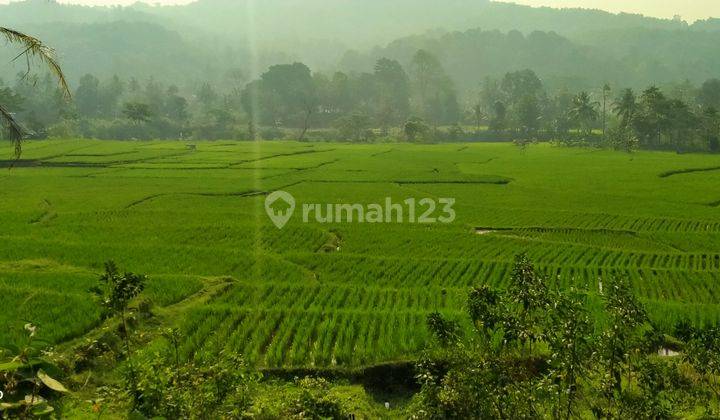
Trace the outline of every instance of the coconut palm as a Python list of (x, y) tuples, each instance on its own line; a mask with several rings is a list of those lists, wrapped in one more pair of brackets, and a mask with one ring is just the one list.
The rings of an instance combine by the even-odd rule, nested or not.
[(608, 95), (612, 90), (609, 84), (604, 84), (602, 91), (603, 95), (602, 110), (602, 128), (603, 140), (606, 136), (607, 126), (607, 103)]
[(568, 111), (570, 116), (579, 126), (584, 136), (589, 136), (592, 131), (592, 124), (598, 119), (597, 102), (593, 102), (589, 94), (583, 91), (578, 94), (573, 100), (572, 108)]
[(627, 127), (634, 116), (637, 106), (637, 100), (635, 94), (632, 89), (625, 89), (622, 93), (621, 97), (614, 103), (612, 108), (614, 113), (621, 119), (621, 124), (623, 127)]
[[(53, 75), (57, 77), (61, 88), (64, 94), (68, 97), (70, 96), (69, 88), (62, 70), (56, 59), (54, 50), (43, 43), (39, 39), (12, 29), (0, 27), (0, 38), (4, 38), (8, 43), (19, 45), (22, 50), (13, 60), (13, 61), (23, 58), (27, 61), (29, 74), (31, 60), (36, 59), (45, 64)], [(21, 140), (29, 134), (15, 118), (11, 111), (6, 108), (0, 102), (0, 121), (4, 122), (8, 130), (10, 137), (14, 144), (16, 157), (19, 158), (21, 151)]]

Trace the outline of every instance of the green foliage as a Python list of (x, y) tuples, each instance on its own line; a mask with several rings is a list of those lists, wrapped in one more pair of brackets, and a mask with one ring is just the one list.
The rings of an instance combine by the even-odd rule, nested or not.
[(623, 125), (618, 126), (610, 129), (608, 135), (611, 147), (616, 150), (624, 151), (628, 153), (631, 153), (637, 149), (639, 145), (639, 140), (633, 130), (629, 126)]
[[(720, 117), (712, 105), (695, 106), (691, 82), (664, 90), (656, 87), (648, 88), (638, 99), (631, 89), (625, 89), (610, 107), (611, 115), (608, 121), (608, 90), (602, 87), (603, 117), (601, 123), (595, 94), (583, 91), (575, 95), (564, 89), (554, 90), (529, 69), (507, 73), (499, 80), (485, 78), (478, 102), (461, 110), (454, 84), (445, 71), (443, 61), (422, 48), (413, 51), (413, 60), (404, 67), (398, 59), (378, 58), (371, 73), (320, 73), (301, 63), (271, 66), (256, 80), (248, 82), (242, 77), (232, 77), (232, 88), (221, 92), (211, 83), (205, 81), (197, 92), (165, 85), (150, 77), (144, 85), (134, 78), (126, 82), (117, 76), (102, 81), (90, 74), (84, 76), (76, 91), (74, 104), (67, 104), (51, 79), (34, 79), (32, 85), (42, 89), (32, 89), (22, 78), (12, 87), (2, 88), (5, 100), (23, 109), (22, 114), (39, 138), (66, 138), (75, 136), (109, 139), (191, 138), (196, 139), (258, 139), (272, 140), (292, 136), (305, 140), (369, 142), (377, 139), (376, 130), (383, 139), (394, 141), (403, 136), (412, 142), (505, 141), (556, 140), (566, 145), (605, 146), (630, 152), (637, 148), (706, 151), (720, 150)], [(476, 131), (468, 131), (462, 124), (474, 124)]]
[(139, 395), (135, 409), (147, 417), (183, 418), (239, 418), (245, 416), (252, 404), (252, 399), (258, 376), (248, 369), (242, 357), (238, 355), (219, 354), (214, 360), (181, 362), (177, 357), (177, 333), (169, 334), (171, 346), (168, 351), (140, 359), (135, 363), (135, 371), (126, 371), (126, 391), (132, 395)]
[(516, 257), (511, 276), (511, 280), (506, 299), (504, 321), (505, 337), (510, 341), (518, 341), (523, 347), (529, 345), (531, 351), (533, 343), (543, 338), (542, 321), (546, 316), (546, 311), (550, 303), (546, 281), (535, 269), (525, 253)]
[(289, 418), (321, 420), (322, 419), (340, 419), (347, 418), (348, 414), (341, 401), (329, 394), (330, 385), (327, 381), (321, 378), (315, 378), (307, 377), (297, 381), (300, 391), (300, 395), (289, 406), (286, 413)]
[(517, 360), (510, 358), (485, 356), (458, 348), (453, 353), (432, 354), (426, 355), (417, 363), (418, 381), (422, 387), (417, 399), (413, 418), (423, 419), (456, 418), (478, 419), (485, 418), (537, 418), (539, 414), (536, 407), (535, 393), (532, 384), (528, 380), (522, 366)]
[(409, 142), (421, 142), (426, 140), (428, 135), (430, 132), (430, 128), (422, 118), (412, 117), (405, 123), (404, 128), (404, 132), (405, 136)]
[(90, 289), (98, 298), (102, 307), (104, 308), (108, 316), (124, 314), (131, 300), (135, 298), (144, 290), (147, 279), (145, 275), (139, 275), (128, 272), (121, 274), (116, 264), (112, 261), (105, 262), (105, 272), (100, 278), (101, 286)]
[(141, 401), (141, 391), (139, 387), (139, 380), (132, 358), (131, 341), (130, 336), (131, 332), (126, 313), (130, 302), (137, 297), (144, 290), (147, 279), (145, 275), (139, 275), (127, 272), (122, 275), (113, 261), (107, 261), (105, 265), (105, 273), (99, 278), (100, 286), (91, 289), (105, 311), (105, 316), (120, 316), (121, 322), (121, 331), (125, 346), (125, 356), (128, 361), (129, 383), (132, 387), (131, 396), (135, 405)]
[(372, 124), (370, 119), (368, 116), (360, 114), (353, 114), (348, 116), (342, 117), (335, 123), (337, 124), (339, 139), (357, 142), (367, 142), (372, 140), (374, 136), (372, 130)]
[(597, 409), (606, 415), (617, 416), (621, 415), (625, 409), (624, 405), (628, 393), (623, 387), (623, 376), (635, 370), (635, 365), (644, 355), (645, 350), (642, 345), (643, 338), (641, 329), (648, 321), (647, 314), (643, 306), (632, 293), (627, 280), (620, 278), (612, 278), (605, 290), (603, 297), (605, 311), (609, 318), (609, 325), (604, 330), (600, 339), (599, 364), (602, 370), (601, 385), (604, 400)]
[(516, 258), (511, 277), (510, 295), (513, 302), (521, 305), (523, 310), (527, 312), (543, 308), (548, 304), (547, 287), (544, 280), (536, 271), (533, 265), (525, 254), (521, 254)]
[(452, 124), (457, 122), (459, 118), (459, 107), (455, 90), (454, 84), (446, 72), (438, 58), (427, 50), (419, 49), (414, 54), (411, 61), (411, 81), (414, 88), (414, 100), (415, 104), (414, 111), (425, 120), (436, 124)]
[(470, 318), (476, 328), (480, 331), (496, 329), (503, 319), (503, 315), (499, 306), (501, 295), (498, 291), (491, 289), (488, 285), (472, 288), (468, 296), (467, 306)]
[(21, 344), (0, 344), (0, 390), (3, 396), (0, 402), (0, 415), (4, 418), (19, 418), (42, 417), (50, 415), (56, 410), (48, 399), (55, 395), (69, 393), (68, 389), (60, 382), (49, 375), (47, 371), (54, 375), (62, 372), (52, 359), (51, 349), (47, 348), (43, 341), (37, 338), (38, 327), (29, 323), (24, 326), (26, 340)]
[(507, 110), (505, 105), (501, 101), (496, 101), (493, 105), (492, 114), (492, 118), (489, 126), (490, 130), (497, 131), (501, 131), (507, 128), (506, 123), (507, 125)]
[(704, 378), (705, 383), (714, 394), (717, 399), (720, 400), (720, 383), (718, 378), (720, 377), (720, 350), (720, 329), (716, 328), (702, 330), (692, 333), (685, 347), (684, 359), (694, 368), (696, 372)]
[[(471, 289), (468, 298), (468, 312), (479, 333), (477, 339), (459, 340), (447, 322), (437, 315), (429, 315), (428, 325), (441, 345), (441, 349), (426, 353), (417, 364), (418, 380), (422, 386), (416, 416), (422, 418), (533, 418), (539, 415), (537, 402), (539, 383), (533, 376), (531, 366), (517, 359), (510, 344), (516, 340), (524, 341), (528, 335), (524, 332), (531, 330), (543, 336), (544, 325), (530, 325), (531, 320), (538, 320), (531, 316), (532, 311), (546, 300), (544, 285), (526, 256), (517, 256), (512, 274), (513, 288), (503, 293), (484, 287)], [(504, 335), (502, 346), (494, 346), (489, 343), (493, 338), (491, 331), (498, 326)], [(522, 294), (517, 292), (528, 288)]]
[[(410, 110), (410, 81), (403, 67), (398, 61), (385, 58), (381, 58), (376, 63), (373, 76), (374, 80), (375, 97), (374, 102), (374, 112), (378, 113), (376, 117), (378, 124), (382, 127), (400, 124), (408, 114)], [(369, 125), (370, 121), (365, 124)]]
[(146, 123), (150, 121), (152, 116), (152, 112), (149, 105), (144, 103), (137, 102), (125, 103), (122, 113), (132, 121), (137, 124), (142, 123)]
[(456, 343), (460, 337), (461, 331), (460, 327), (455, 321), (444, 319), (440, 313), (432, 313), (428, 316), (427, 321), (428, 329), (440, 343), (441, 345), (446, 347)]
[(637, 380), (639, 391), (637, 396), (629, 397), (625, 396), (629, 401), (629, 414), (636, 418), (673, 418), (676, 402), (672, 391), (678, 388), (678, 384), (673, 381), (678, 375), (676, 367), (662, 362), (649, 359), (643, 359), (638, 363), (637, 370)]
[(587, 137), (591, 134), (593, 127), (599, 116), (596, 108), (599, 103), (591, 101), (590, 96), (587, 92), (583, 91), (578, 94), (573, 100), (573, 105), (569, 112), (571, 119), (577, 124), (583, 135)]
[(569, 419), (578, 416), (577, 402), (582, 398), (582, 387), (592, 368), (591, 362), (594, 351), (593, 324), (587, 309), (586, 296), (574, 291), (563, 293), (557, 292), (553, 294), (553, 302), (549, 321), (552, 326), (549, 330), (546, 337), (551, 354), (548, 361), (550, 368), (548, 375), (549, 385), (555, 397), (551, 399), (553, 417)]
[[(544, 307), (545, 317), (525, 317), (526, 329), (538, 332), (535, 342), (543, 349), (529, 354), (513, 346), (491, 346), (492, 337), (479, 328), (479, 334), (469, 339), (449, 341), (446, 335), (434, 333), (441, 347), (429, 347), (416, 365), (421, 390), (414, 406), (415, 418), (584, 418), (590, 416), (605, 418), (672, 418), (688, 408), (695, 409), (707, 401), (702, 385), (694, 387), (682, 365), (676, 360), (665, 360), (655, 357), (665, 340), (657, 335), (648, 322), (644, 307), (634, 296), (625, 281), (613, 279), (603, 293), (605, 324), (592, 321), (588, 294), (571, 290), (519, 295), (517, 288), (501, 292), (482, 287), (471, 290), (468, 300), (470, 318), (477, 325), (496, 316), (522, 318), (512, 305), (519, 305), (528, 315), (533, 307)], [(716, 360), (720, 351), (715, 341), (716, 329), (703, 334), (694, 333), (696, 342), (690, 341), (686, 359), (705, 379), (714, 381), (718, 373), (710, 360)], [(531, 289), (539, 285), (535, 271), (525, 256), (517, 257), (512, 276), (515, 284), (522, 284)], [(428, 322), (433, 332), (441, 322)], [(530, 302), (549, 302), (543, 306), (536, 306)]]

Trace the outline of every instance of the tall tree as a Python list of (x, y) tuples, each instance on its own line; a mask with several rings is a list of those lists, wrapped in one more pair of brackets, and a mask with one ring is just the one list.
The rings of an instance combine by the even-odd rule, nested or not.
[(644, 90), (640, 98), (638, 110), (635, 120), (635, 126), (640, 138), (645, 144), (658, 147), (661, 144), (663, 129), (668, 122), (668, 100), (659, 88), (654, 85)]
[(374, 74), (376, 91), (375, 92), (377, 106), (376, 110), (381, 126), (385, 127), (388, 124), (398, 123), (406, 119), (409, 111), (410, 96), (409, 79), (405, 71), (398, 61), (385, 58), (381, 58), (375, 65)]
[(101, 85), (100, 93), (101, 103), (101, 113), (107, 117), (116, 117), (118, 113), (119, 102), (125, 90), (125, 86), (122, 80), (115, 74), (111, 79)]
[(185, 120), (189, 117), (187, 109), (188, 107), (188, 103), (187, 99), (179, 94), (179, 89), (173, 85), (168, 88), (166, 92), (166, 98), (164, 102), (164, 114), (169, 118), (176, 121), (181, 121)]
[(701, 118), (695, 115), (686, 103), (678, 99), (667, 100), (665, 111), (666, 113), (664, 125), (664, 130), (667, 132), (670, 142), (677, 152), (681, 152), (684, 142), (694, 137), (694, 131), (701, 126)]
[(602, 91), (603, 95), (602, 110), (602, 134), (604, 140), (606, 136), (607, 122), (607, 104), (608, 96), (612, 90), (609, 84), (604, 84)]
[(545, 110), (545, 114), (547, 115), (547, 120), (552, 124), (550, 128), (559, 136), (563, 138), (567, 137), (569, 131), (572, 127), (570, 112), (573, 107), (573, 100), (576, 97), (566, 90), (562, 90), (551, 100)]
[(495, 105), (498, 101), (502, 101), (504, 99), (503, 94), (501, 90), (499, 82), (495, 79), (488, 77), (487, 76), (482, 83), (480, 91), (480, 102), (483, 107), (487, 113), (491, 113), (495, 107)]
[(626, 127), (629, 126), (635, 114), (637, 106), (637, 100), (634, 91), (628, 88), (623, 91), (621, 97), (614, 102), (612, 109), (615, 114), (620, 118), (622, 126)]
[(515, 105), (515, 112), (518, 126), (522, 132), (522, 133), (527, 135), (535, 133), (538, 129), (540, 125), (541, 113), (539, 104), (537, 98), (533, 95), (527, 94)]
[(716, 152), (720, 151), (720, 112), (716, 109), (712, 107), (708, 107), (703, 110), (703, 115), (701, 116), (702, 126), (707, 143), (708, 149), (712, 152)]
[(476, 103), (478, 104), (473, 105), (471, 111), (473, 118), (473, 119), (476, 124), (476, 131), (480, 131), (481, 124), (483, 119), (485, 118), (485, 114), (484, 114), (482, 105), (480, 103)]
[(528, 95), (538, 97), (543, 89), (543, 85), (541, 81), (534, 71), (530, 69), (508, 73), (504, 77), (500, 86), (501, 91), (510, 105), (513, 106), (524, 100)]
[(90, 74), (85, 74), (80, 80), (79, 85), (75, 92), (75, 102), (78, 111), (83, 117), (92, 118), (99, 116), (101, 111), (100, 88), (100, 81), (94, 76)]
[(421, 107), (425, 107), (432, 93), (433, 86), (437, 84), (437, 80), (443, 72), (442, 67), (439, 61), (436, 57), (425, 50), (420, 49), (416, 52), (412, 59), (412, 65), (415, 89), (418, 93)]
[(13, 89), (14, 95), (23, 99), (20, 108), (8, 102), (1, 102), (17, 113), (18, 118), (23, 121), (23, 125), (30, 133), (27, 137), (40, 138), (44, 137), (47, 127), (58, 122), (64, 116), (68, 115), (71, 104), (66, 100), (66, 96), (59, 87), (54, 77), (47, 73), (41, 76), (36, 74), (28, 75), (20, 73)]
[(596, 109), (597, 103), (592, 101), (589, 94), (586, 92), (580, 92), (573, 100), (573, 106), (570, 111), (571, 118), (577, 125), (584, 136), (589, 136), (592, 132), (593, 125), (598, 117), (598, 113)]
[(448, 76), (439, 60), (429, 52), (421, 49), (417, 51), (413, 57), (411, 71), (414, 90), (416, 94), (417, 112), (427, 120), (436, 123), (455, 123), (459, 117), (459, 107), (453, 82)]
[(151, 77), (147, 82), (144, 92), (144, 98), (142, 102), (146, 103), (149, 107), (151, 112), (156, 115), (161, 114), (163, 107), (164, 109), (165, 94), (165, 89), (162, 83)]
[(125, 104), (122, 112), (125, 116), (136, 124), (144, 123), (149, 122), (153, 114), (152, 110), (150, 108), (147, 104), (139, 102), (130, 102)]
[(698, 103), (704, 107), (713, 107), (716, 109), (720, 109), (720, 79), (711, 79), (704, 82), (699, 91), (697, 99)]
[(496, 101), (493, 107), (493, 113), (490, 122), (489, 126), (490, 130), (495, 131), (501, 131), (507, 129), (507, 108), (505, 104), (501, 101)]
[(198, 101), (204, 106), (206, 111), (210, 109), (215, 106), (219, 98), (219, 96), (213, 87), (208, 83), (203, 83), (197, 93)]
[(310, 124), (310, 120), (318, 105), (318, 95), (317, 88), (310, 69), (305, 64), (299, 63), (285, 65), (276, 65), (271, 67), (261, 76), (260, 83), (252, 86), (252, 89), (247, 93), (256, 95), (256, 101), (261, 106), (262, 118), (275, 124), (283, 122), (289, 122), (297, 124), (303, 128), (297, 140), (303, 140)]
[(351, 79), (347, 74), (340, 72), (336, 72), (330, 80), (330, 97), (329, 104), (331, 109), (336, 113), (345, 114), (351, 111), (355, 106), (355, 98), (353, 92), (353, 88)]

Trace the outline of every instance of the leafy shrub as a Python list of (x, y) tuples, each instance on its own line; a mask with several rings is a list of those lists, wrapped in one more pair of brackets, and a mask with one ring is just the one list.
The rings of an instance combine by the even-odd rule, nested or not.
[(430, 128), (422, 118), (412, 117), (405, 123), (404, 128), (404, 133), (406, 137), (409, 142), (413, 142), (420, 141), (420, 142), (430, 140), (428, 135), (432, 132)]
[(274, 127), (265, 128), (260, 131), (260, 137), (265, 140), (276, 140), (285, 138), (285, 133), (281, 129)]
[(348, 414), (340, 401), (329, 393), (330, 389), (330, 385), (325, 379), (319, 378), (305, 378), (298, 381), (297, 383), (301, 390), (299, 397), (292, 403), (287, 413), (289, 417), (301, 419), (340, 419), (347, 418)]
[[(247, 368), (243, 358), (235, 354), (222, 354), (213, 361), (196, 361), (180, 362), (174, 353), (170, 352), (165, 354), (156, 353), (153, 357), (136, 363), (137, 391), (140, 396), (135, 409), (147, 417), (184, 418), (238, 418), (246, 414), (252, 404), (252, 397), (258, 377)], [(131, 383), (133, 372), (126, 370), (126, 390), (131, 393), (135, 391)]]
[(347, 140), (357, 142), (367, 142), (372, 140), (374, 136), (372, 129), (372, 121), (370, 117), (363, 114), (355, 113), (353, 114), (341, 117), (335, 124), (338, 131), (338, 138), (342, 140)]
[(37, 327), (29, 323), (24, 326), (27, 338), (25, 342), (20, 344), (0, 344), (0, 390), (4, 394), (0, 404), (0, 418), (26, 418), (47, 416), (54, 412), (54, 408), (50, 403), (49, 399), (55, 394), (69, 392), (64, 385), (49, 375), (48, 372), (54, 376), (62, 372), (54, 361), (49, 357), (51, 354), (48, 349), (44, 348), (42, 340), (36, 339)]

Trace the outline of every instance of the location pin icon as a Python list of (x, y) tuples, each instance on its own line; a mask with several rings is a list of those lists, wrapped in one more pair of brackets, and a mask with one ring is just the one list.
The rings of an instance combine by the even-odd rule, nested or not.
[(275, 191), (267, 196), (265, 202), (265, 209), (268, 216), (278, 229), (282, 229), (290, 219), (295, 209), (295, 200), (292, 195), (284, 191)]

